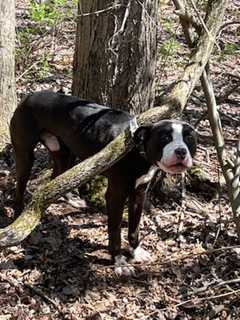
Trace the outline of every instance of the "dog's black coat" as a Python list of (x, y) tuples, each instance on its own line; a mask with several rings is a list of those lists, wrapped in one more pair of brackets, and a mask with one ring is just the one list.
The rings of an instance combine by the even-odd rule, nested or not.
[[(60, 144), (60, 149), (56, 151), (49, 150), (54, 162), (53, 177), (57, 176), (72, 166), (76, 156), (80, 161), (96, 153), (128, 127), (132, 118), (128, 113), (103, 106), (71, 96), (45, 91), (30, 94), (17, 108), (10, 123), (10, 132), (16, 160), (17, 185), (16, 194), (16, 206), (21, 211), (23, 206), (23, 197), (27, 182), (29, 178), (34, 158), (34, 148), (46, 131), (57, 138)], [(147, 183), (142, 183), (135, 189), (136, 180), (147, 173), (151, 166), (161, 159), (164, 146), (171, 142), (172, 122), (165, 120), (156, 125), (139, 128), (135, 134), (136, 147), (124, 157), (104, 173), (108, 178), (108, 187), (106, 195), (108, 218), (109, 248), (113, 258), (120, 253), (121, 245), (121, 224), (124, 205), (127, 198), (129, 199), (129, 229), (128, 236), (131, 247), (136, 248), (139, 244), (139, 225)], [(196, 143), (193, 128), (184, 123), (183, 138), (192, 156), (196, 150)]]

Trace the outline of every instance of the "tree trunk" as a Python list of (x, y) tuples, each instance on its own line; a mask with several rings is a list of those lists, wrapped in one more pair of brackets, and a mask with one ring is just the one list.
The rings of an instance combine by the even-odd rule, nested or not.
[(15, 42), (15, 0), (10, 0), (6, 1), (4, 0), (0, 0), (0, 116), (1, 120), (0, 125), (0, 152), (4, 146), (9, 140), (9, 122), (16, 105), (15, 78), (15, 62), (14, 58)]
[(158, 8), (158, 0), (141, 0), (137, 1), (127, 0), (120, 1), (106, 0), (99, 1), (95, 0), (79, 0), (79, 18), (77, 28), (76, 48), (75, 53), (73, 73), (73, 94), (103, 104), (124, 110), (129, 111), (134, 114), (138, 114), (148, 109), (153, 106), (155, 96), (154, 83), (156, 63), (156, 36)]

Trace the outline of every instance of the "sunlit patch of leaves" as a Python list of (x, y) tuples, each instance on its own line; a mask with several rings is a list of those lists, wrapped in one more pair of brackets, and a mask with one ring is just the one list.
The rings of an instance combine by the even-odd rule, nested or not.
[(222, 51), (222, 54), (231, 55), (236, 55), (240, 54), (240, 45), (236, 43), (227, 43), (223, 45), (225, 46), (224, 47)]
[(178, 51), (180, 47), (180, 45), (176, 39), (175, 38), (171, 38), (163, 43), (160, 48), (160, 52), (161, 56), (175, 56), (175, 55)]
[[(55, 0), (53, 1), (38, 3), (36, 1), (32, 1), (31, 3), (30, 12), (31, 19), (35, 22), (41, 23), (42, 24), (46, 24), (51, 27), (60, 22), (66, 17), (70, 17), (69, 18), (73, 17), (73, 13), (71, 9), (67, 6), (68, 1), (66, 0)], [(76, 6), (77, 5), (77, 1), (73, 1), (74, 6)]]
[(15, 52), (16, 56), (16, 63), (17, 69), (24, 66), (29, 58), (30, 55), (32, 50), (32, 37), (38, 33), (38, 31), (36, 28), (27, 26), (27, 27), (22, 28), (20, 31), (16, 32), (16, 48)]

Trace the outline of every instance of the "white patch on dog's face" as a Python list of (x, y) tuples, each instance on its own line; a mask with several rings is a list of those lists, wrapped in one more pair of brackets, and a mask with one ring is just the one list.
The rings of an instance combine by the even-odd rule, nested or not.
[[(192, 166), (192, 158), (187, 145), (186, 144), (183, 139), (183, 125), (180, 123), (172, 123), (172, 141), (167, 144), (163, 149), (162, 157), (160, 161), (157, 161), (157, 165), (163, 170), (166, 172), (174, 174), (184, 172), (184, 171)], [(185, 156), (181, 158), (177, 156), (177, 154), (176, 150), (180, 150), (181, 149), (184, 153), (185, 151)]]

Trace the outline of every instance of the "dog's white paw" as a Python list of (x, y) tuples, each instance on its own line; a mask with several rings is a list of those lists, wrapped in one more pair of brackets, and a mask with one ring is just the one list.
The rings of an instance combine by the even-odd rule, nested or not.
[(133, 276), (135, 275), (135, 271), (133, 266), (130, 266), (127, 262), (127, 261), (126, 257), (122, 255), (119, 255), (115, 257), (115, 261), (114, 268), (115, 274), (118, 276)]
[(149, 252), (144, 249), (140, 246), (139, 246), (136, 248), (131, 250), (132, 252), (133, 257), (132, 262), (138, 263), (147, 262), (151, 262), (152, 260), (152, 258)]

